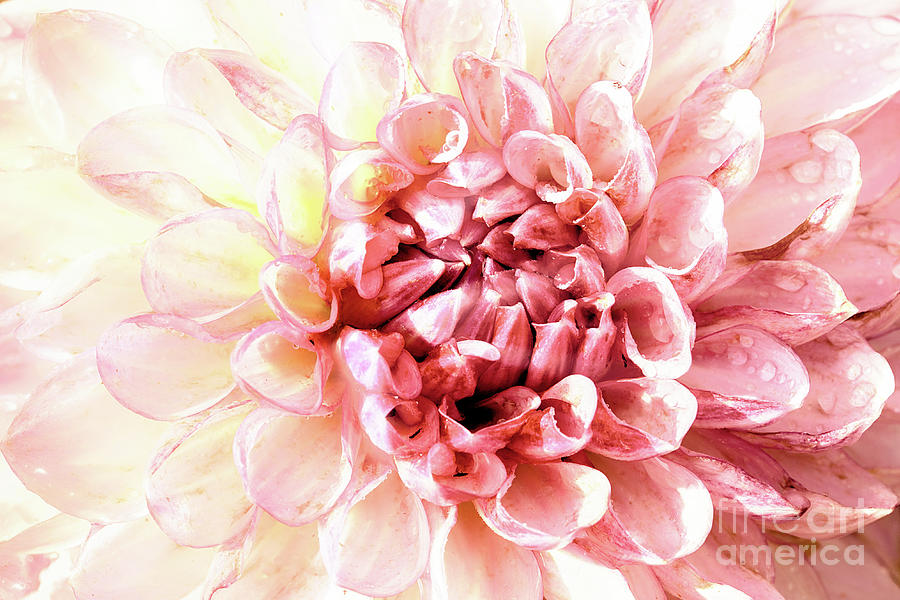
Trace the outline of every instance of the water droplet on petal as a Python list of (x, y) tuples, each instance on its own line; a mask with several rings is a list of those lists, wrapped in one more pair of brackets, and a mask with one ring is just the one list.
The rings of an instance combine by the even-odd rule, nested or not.
[(742, 365), (746, 363), (748, 359), (747, 354), (741, 349), (732, 347), (728, 350), (727, 357), (730, 363), (737, 366)]
[(862, 371), (862, 367), (858, 363), (854, 363), (849, 366), (846, 371), (846, 377), (851, 381), (855, 380), (861, 375)]
[(758, 374), (761, 380), (767, 382), (772, 380), (775, 376), (777, 372), (776, 366), (770, 361), (766, 361), (760, 369)]
[(794, 163), (789, 169), (791, 174), (797, 182), (809, 184), (820, 182), (822, 176), (823, 168), (821, 162), (810, 160)]
[(754, 346), (754, 341), (752, 337), (747, 336), (743, 335), (739, 335), (738, 340), (741, 346), (748, 348)]
[(851, 406), (858, 407), (863, 406), (869, 402), (874, 397), (877, 392), (877, 390), (873, 383), (865, 382), (856, 386), (850, 395), (850, 399), (849, 399)]
[(784, 274), (776, 277), (773, 281), (773, 285), (785, 291), (793, 293), (798, 291), (803, 288), (806, 282), (802, 276), (795, 274)]

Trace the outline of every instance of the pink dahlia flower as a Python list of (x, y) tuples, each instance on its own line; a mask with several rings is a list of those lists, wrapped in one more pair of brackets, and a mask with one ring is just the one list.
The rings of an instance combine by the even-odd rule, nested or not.
[(900, 9), (897, 0), (658, 0), (169, 0), (162, 2), (10, 0), (0, 5), (0, 158), (3, 429), (0, 504), (0, 598), (114, 600), (401, 598), (405, 600), (780, 599), (899, 598), (900, 401), (892, 373), (900, 367)]

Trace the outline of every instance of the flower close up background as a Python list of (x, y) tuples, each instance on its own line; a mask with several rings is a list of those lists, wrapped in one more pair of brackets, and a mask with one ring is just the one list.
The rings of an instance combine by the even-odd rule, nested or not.
[[(893, 0), (218, 0), (112, 1), (8, 0), (0, 2), (0, 423), (0, 600), (301, 600), (379, 598), (453, 600), (900, 599), (900, 398), (893, 375), (900, 369), (900, 2)], [(733, 559), (742, 549), (776, 556), (790, 550), (793, 560)]]

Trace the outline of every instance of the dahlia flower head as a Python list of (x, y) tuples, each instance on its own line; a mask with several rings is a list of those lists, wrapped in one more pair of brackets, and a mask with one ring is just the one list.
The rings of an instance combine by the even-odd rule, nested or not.
[[(145, 2), (10, 0), (0, 4), (0, 128), (2, 416), (0, 595), (3, 599), (110, 600), (401, 598), (405, 600), (772, 599), (899, 598), (900, 400), (893, 377), (900, 364), (900, 7), (896, 0), (230, 0)], [(795, 561), (723, 561), (727, 548), (797, 549)], [(817, 549), (866, 549), (865, 561), (803, 561)]]

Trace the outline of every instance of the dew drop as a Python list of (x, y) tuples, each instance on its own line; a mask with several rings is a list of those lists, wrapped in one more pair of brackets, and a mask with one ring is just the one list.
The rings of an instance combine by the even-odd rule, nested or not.
[(720, 115), (714, 115), (710, 118), (700, 123), (697, 128), (697, 132), (700, 137), (710, 140), (718, 140), (725, 136), (731, 128), (733, 123), (729, 119), (724, 118)]
[(739, 335), (738, 340), (741, 346), (748, 348), (752, 347), (754, 344), (753, 338), (745, 335)]
[(805, 282), (804, 278), (796, 274), (783, 274), (774, 278), (773, 283), (778, 288), (791, 293), (796, 292), (803, 288), (806, 282)]
[(727, 357), (730, 363), (736, 366), (742, 365), (746, 363), (748, 359), (747, 355), (744, 351), (739, 348), (731, 347), (727, 353)]
[(851, 381), (856, 380), (862, 373), (862, 367), (858, 363), (854, 363), (849, 366), (846, 371), (846, 377)]
[(865, 382), (856, 386), (851, 393), (849, 400), (851, 406), (860, 407), (865, 405), (874, 397), (877, 391), (873, 383)]
[(661, 249), (665, 252), (672, 252), (676, 250), (679, 246), (678, 239), (672, 235), (666, 234), (660, 234), (657, 239), (657, 243)]
[(790, 173), (796, 181), (800, 183), (811, 184), (819, 182), (822, 176), (823, 170), (822, 164), (817, 161), (809, 160), (795, 163), (789, 168)]
[(888, 36), (894, 36), (900, 34), (900, 21), (886, 17), (880, 18), (873, 18), (869, 20), (869, 22), (873, 30), (877, 33)]
[(716, 165), (720, 164), (723, 158), (723, 154), (718, 150), (714, 149), (709, 152), (708, 157), (708, 163)]
[(765, 382), (771, 381), (775, 376), (777, 372), (776, 366), (770, 361), (766, 361), (761, 367), (758, 374), (760, 379)]
[(825, 393), (821, 393), (816, 395), (817, 402), (823, 411), (830, 414), (833, 410), (835, 406), (836, 402), (836, 398), (834, 394)]
[(841, 141), (841, 135), (835, 131), (823, 130), (814, 134), (811, 139), (812, 143), (825, 152), (833, 152)]
[(898, 262), (893, 265), (891, 272), (894, 277), (898, 279), (900, 279), (900, 262)]

